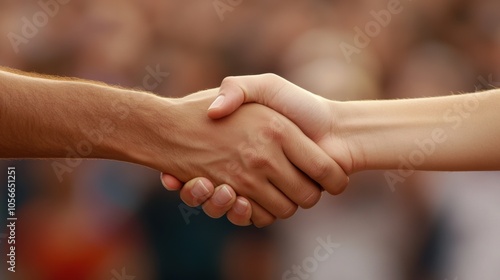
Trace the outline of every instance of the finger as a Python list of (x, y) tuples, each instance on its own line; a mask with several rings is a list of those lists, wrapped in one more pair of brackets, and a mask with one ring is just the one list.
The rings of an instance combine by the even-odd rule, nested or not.
[[(304, 175), (301, 171), (296, 169), (292, 172), (296, 174), (292, 177), (296, 178), (290, 180), (291, 176), (285, 177), (278, 175), (270, 178), (271, 182), (290, 199), (294, 203), (304, 209), (308, 209), (312, 207), (318, 203), (321, 197), (321, 188), (310, 178)], [(292, 216), (297, 211), (297, 207), (280, 216), (278, 217), (282, 219), (286, 219)]]
[(346, 174), (342, 168), (321, 149), (318, 145), (308, 138), (296, 127), (296, 129), (286, 130), (287, 136), (283, 138), (282, 142), (283, 150), (289, 161), (312, 179), (319, 184), (328, 192), (335, 195), (341, 193), (347, 185), (349, 180)]
[(202, 207), (204, 211), (209, 217), (214, 218), (219, 218), (223, 216), (226, 212), (230, 210), (236, 200), (236, 194), (232, 188), (224, 184), (225, 185), (218, 186), (215, 190), (214, 194), (204, 203)]
[[(321, 197), (321, 188), (312, 180), (299, 170), (287, 160), (280, 163), (281, 168), (279, 169), (270, 176), (270, 181), (282, 191), (289, 199), (302, 208), (307, 209), (312, 207), (318, 202)], [(296, 211), (288, 213), (291, 217)]]
[(177, 179), (177, 178), (173, 176), (162, 172), (160, 177), (161, 179), (162, 184), (167, 190), (172, 191), (176, 191), (181, 189), (182, 187), (182, 182)]
[(282, 219), (286, 219), (292, 216), (297, 210), (298, 206), (292, 201), (275, 186), (271, 182), (267, 182), (260, 186), (259, 186), (258, 190), (264, 190), (266, 192), (260, 191), (253, 193), (249, 193), (249, 195), (244, 195), (247, 197), (252, 197), (255, 202), (259, 204), (262, 208), (266, 209), (269, 213), (278, 218)]
[(262, 228), (263, 227), (268, 226), (275, 222), (276, 218), (276, 217), (266, 210), (261, 206), (251, 199), (248, 199), (252, 209), (251, 218), (252, 223), (258, 228)]
[(205, 178), (195, 178), (186, 183), (182, 188), (180, 192), (180, 196), (183, 202), (187, 205), (192, 207), (196, 207), (206, 202), (206, 200), (210, 198), (214, 192), (214, 187), (211, 181)]
[(234, 224), (240, 226), (247, 226), (252, 224), (251, 218), (252, 214), (252, 210), (250, 202), (245, 198), (240, 196), (238, 196), (235, 203), (234, 204), (230, 210), (228, 211), (226, 215), (229, 221)]

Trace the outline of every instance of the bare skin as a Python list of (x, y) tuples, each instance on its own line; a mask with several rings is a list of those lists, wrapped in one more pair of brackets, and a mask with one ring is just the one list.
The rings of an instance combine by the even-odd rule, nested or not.
[[(350, 175), (357, 171), (380, 169), (397, 169), (401, 172), (412, 170), (454, 171), (493, 170), (500, 170), (500, 151), (497, 147), (500, 131), (494, 125), (500, 122), (498, 107), (500, 103), (500, 89), (476, 93), (416, 99), (340, 102), (328, 100), (313, 94), (275, 75), (264, 75), (226, 78), (223, 82), (217, 99), (208, 110), (209, 117), (216, 119), (225, 117), (233, 113), (244, 103), (257, 103), (265, 105), (286, 116), (298, 126)], [(182, 193), (193, 190), (193, 183), (187, 183), (181, 191), (181, 197), (186, 200), (190, 199)], [(174, 177), (163, 174), (163, 180), (175, 181)], [(177, 188), (181, 188), (180, 184), (173, 183)]]
[[(87, 81), (43, 77), (4, 70), (0, 72), (0, 158), (63, 158), (68, 156), (68, 149), (76, 150), (79, 157), (126, 161), (150, 167), (168, 173), (185, 182), (197, 175), (207, 179), (195, 181), (202, 189), (189, 205), (199, 204), (208, 199), (204, 207), (216, 217), (230, 211), (230, 219), (241, 225), (253, 223), (259, 227), (269, 225), (277, 218), (286, 218), (292, 216), (298, 206), (308, 208), (316, 204), (321, 195), (321, 188), (332, 190), (343, 188), (347, 180), (344, 170), (316, 144), (302, 133), (298, 127), (286, 118), (271, 109), (255, 104), (245, 105), (230, 117), (219, 120), (212, 120), (206, 116), (206, 108), (216, 96), (218, 89), (207, 90), (179, 99), (164, 98), (148, 93), (118, 88)], [(216, 184), (216, 191), (226, 196), (221, 199), (210, 198)], [(171, 189), (169, 182), (164, 180), (166, 187)], [(236, 198), (235, 192), (245, 197)]]

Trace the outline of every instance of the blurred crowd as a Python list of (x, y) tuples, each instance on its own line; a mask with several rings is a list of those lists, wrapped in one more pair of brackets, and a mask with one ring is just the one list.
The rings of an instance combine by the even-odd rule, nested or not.
[[(395, 279), (500, 279), (500, 242), (497, 237), (500, 233), (500, 174), (496, 172), (446, 173), (415, 173), (391, 190), (383, 171), (364, 172), (353, 176), (351, 185), (345, 193), (337, 197), (324, 196), (316, 207), (266, 229), (236, 228), (223, 219), (211, 220), (198, 209), (186, 211), (176, 194), (165, 191), (160, 185), (158, 172), (129, 164), (105, 161), (83, 161), (60, 179), (55, 174), (52, 160), (42, 161), (2, 161), (0, 166), (18, 165), (19, 185), (19, 271), (11, 279), (116, 279), (124, 273), (140, 279)], [(66, 1), (2, 0), (0, 6), (0, 65), (40, 73), (96, 80), (125, 87), (144, 88), (144, 79), (153, 68), (169, 74), (149, 89), (162, 96), (179, 97), (207, 88), (217, 87), (225, 76), (274, 72), (319, 95), (338, 100), (421, 97), (468, 92), (500, 86), (500, 0), (349, 0), (274, 1), (254, 0), (165, 1), (155, 0), (76, 0)], [(312, 267), (306, 260), (313, 256), (320, 237), (340, 244), (327, 259)], [(303, 274), (283, 274), (294, 266), (302, 268)], [(28, 22), (35, 27), (28, 36), (22, 34)], [(47, 14), (46, 25), (39, 16), (41, 11)], [(394, 5), (399, 6), (398, 13), (389, 12)], [(51, 13), (46, 11), (47, 3), (51, 3)]]

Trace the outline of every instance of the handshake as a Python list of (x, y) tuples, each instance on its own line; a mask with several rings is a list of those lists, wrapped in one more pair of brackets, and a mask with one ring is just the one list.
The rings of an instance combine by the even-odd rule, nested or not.
[(355, 101), (342, 102), (329, 100), (313, 94), (273, 74), (255, 76), (231, 77), (224, 80), (220, 88), (188, 96), (180, 101), (180, 106), (197, 108), (181, 131), (194, 126), (182, 141), (184, 147), (177, 150), (178, 165), (183, 169), (166, 169), (174, 175), (162, 174), (163, 185), (169, 190), (180, 190), (181, 199), (189, 206), (202, 206), (207, 215), (217, 219), (225, 214), (232, 223), (242, 226), (252, 224), (260, 228), (274, 222), (276, 218), (284, 219), (293, 215), (298, 207), (309, 208), (318, 203), (323, 190), (334, 195), (341, 193), (349, 182), (348, 175), (362, 170), (394, 169), (384, 175), (390, 187), (402, 182), (416, 170), (453, 171), (500, 170), (500, 151), (497, 147), (500, 131), (488, 124), (500, 122), (500, 115), (497, 107), (500, 102), (500, 90), (448, 96), (399, 100)]
[[(188, 106), (197, 106), (200, 110), (192, 115), (190, 123), (198, 122), (199, 124), (184, 141), (192, 143), (192, 150), (178, 150), (179, 166), (199, 166), (200, 169), (188, 174), (181, 172), (171, 174), (182, 174), (179, 179), (187, 183), (182, 187), (181, 181), (170, 175), (162, 174), (163, 185), (169, 190), (180, 190), (180, 196), (186, 204), (193, 207), (201, 205), (208, 216), (218, 218), (227, 213), (228, 220), (237, 225), (248, 225), (252, 223), (258, 227), (269, 225), (277, 218), (285, 219), (293, 215), (299, 206), (303, 208), (310, 208), (318, 202), (324, 189), (331, 194), (339, 194), (344, 190), (349, 180), (347, 175), (360, 168), (359, 163), (354, 160), (359, 152), (340, 125), (343, 113), (336, 108), (336, 103), (317, 96), (273, 74), (226, 78), (218, 91), (210, 90), (193, 94), (181, 100)], [(205, 177), (188, 178), (190, 174)], [(210, 107), (208, 101), (213, 101)], [(258, 103), (242, 105), (244, 103)]]
[[(318, 202), (324, 189), (331, 194), (340, 194), (349, 182), (349, 175), (358, 171), (378, 169), (395, 169), (384, 174), (391, 187), (402, 182), (416, 170), (456, 171), (475, 170), (500, 170), (499, 130), (493, 126), (500, 122), (500, 90), (436, 97), (413, 99), (339, 102), (323, 99), (273, 74), (226, 78), (219, 89), (206, 90), (180, 99), (163, 98), (149, 93), (113, 87), (89, 81), (40, 76), (0, 67), (0, 158), (63, 158), (76, 157), (108, 159), (131, 162), (168, 172), (162, 175), (162, 181), (167, 190), (180, 190), (181, 199), (189, 206), (201, 205), (208, 215), (217, 219), (225, 214), (233, 224), (262, 227), (293, 215), (299, 207), (310, 208)], [(69, 168), (55, 170), (60, 180)]]

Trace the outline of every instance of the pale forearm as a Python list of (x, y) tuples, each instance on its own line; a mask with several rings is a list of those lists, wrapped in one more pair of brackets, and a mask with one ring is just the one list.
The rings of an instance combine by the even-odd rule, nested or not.
[(400, 100), (362, 101), (340, 103), (336, 102), (331, 102), (339, 118), (338, 131), (351, 147), (355, 163), (355, 171), (370, 169), (392, 169), (405, 168), (409, 165), (416, 170), (495, 170), (500, 169), (500, 151), (497, 147), (500, 136), (500, 129), (498, 125), (500, 121), (500, 91), (496, 90), (487, 92), (431, 98)]

